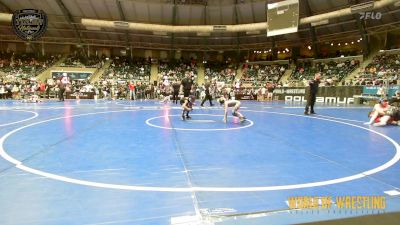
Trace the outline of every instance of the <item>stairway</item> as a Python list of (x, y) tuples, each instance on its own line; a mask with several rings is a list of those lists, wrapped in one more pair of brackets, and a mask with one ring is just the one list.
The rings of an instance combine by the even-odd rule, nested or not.
[(294, 68), (291, 68), (287, 69), (278, 82), (280, 82), (284, 83), (288, 81), (292, 74)]
[(244, 65), (240, 64), (242, 65), (239, 65), (238, 69), (236, 71), (236, 77), (235, 78), (236, 80), (241, 79), (242, 75), (242, 66)]
[(106, 61), (102, 67), (95, 72), (94, 73), (91, 77), (90, 75), (89, 82), (92, 83), (97, 82), (103, 75), (105, 71), (109, 68), (112, 62), (112, 60), (110, 59), (108, 60), (106, 60)]
[(358, 68), (357, 68), (347, 76), (344, 78), (342, 79), (346, 81), (346, 82), (353, 79), (359, 74), (360, 70), (360, 68), (364, 68), (369, 64), (372, 62), (373, 58), (376, 54), (371, 54), (370, 57), (369, 57), (362, 62)]
[(155, 80), (156, 82), (158, 79), (158, 64), (153, 64), (151, 65), (150, 74), (150, 83), (153, 84)]
[(65, 55), (59, 59), (55, 64), (50, 67), (49, 67), (36, 76), (36, 79), (42, 81), (43, 83), (46, 79), (51, 78), (51, 72), (52, 68), (60, 65), (67, 57), (67, 55)]
[(204, 84), (205, 80), (205, 71), (204, 66), (203, 64), (199, 64), (199, 66), (197, 68), (197, 84), (200, 85)]

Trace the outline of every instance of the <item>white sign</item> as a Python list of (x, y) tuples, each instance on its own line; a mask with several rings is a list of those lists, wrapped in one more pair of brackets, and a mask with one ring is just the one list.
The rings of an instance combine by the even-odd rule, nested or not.
[[(354, 98), (349, 98), (343, 97), (345, 98), (337, 97), (317, 97), (316, 100), (317, 103), (332, 103), (345, 104), (349, 104), (354, 103)], [(307, 102), (305, 96), (285, 96), (285, 102)]]

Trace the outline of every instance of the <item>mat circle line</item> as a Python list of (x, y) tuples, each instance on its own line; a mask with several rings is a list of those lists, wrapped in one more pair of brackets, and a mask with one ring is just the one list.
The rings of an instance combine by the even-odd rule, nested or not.
[[(172, 117), (179, 117), (182, 115), (167, 115), (169, 116), (163, 115), (165, 116), (159, 116), (150, 118), (146, 120), (146, 124), (149, 126), (157, 128), (165, 129), (170, 130), (192, 131), (225, 131), (242, 129), (250, 127), (254, 125), (254, 122), (250, 120), (247, 119), (245, 120), (249, 122), (250, 123), (244, 126), (231, 128), (203, 128), (205, 129), (199, 128), (185, 128), (167, 127), (155, 125), (150, 122), (151, 121), (155, 119), (161, 118)], [(207, 114), (190, 114), (193, 116), (203, 116), (205, 115), (210, 116), (219, 117), (223, 118), (223, 115)], [(228, 116), (228, 118), (231, 118), (233, 116)], [(221, 122), (222, 124), (222, 119)]]
[(13, 134), (21, 130), (35, 125), (57, 120), (68, 118), (86, 116), (99, 114), (125, 112), (138, 110), (121, 110), (117, 111), (109, 111), (74, 115), (65, 117), (60, 117), (37, 122), (17, 128), (0, 137), (0, 156), (6, 160), (14, 164), (17, 168), (27, 172), (60, 181), (99, 188), (103, 188), (136, 191), (167, 192), (249, 192), (268, 191), (287, 190), (323, 186), (346, 182), (362, 178), (382, 171), (392, 166), (400, 160), (400, 147), (398, 143), (391, 138), (374, 130), (345, 122), (333, 120), (327, 118), (313, 117), (289, 113), (271, 112), (252, 110), (242, 110), (244, 111), (266, 113), (291, 116), (302, 117), (313, 119), (329, 121), (363, 129), (378, 135), (386, 139), (394, 145), (396, 150), (396, 153), (393, 158), (380, 166), (354, 175), (329, 180), (305, 183), (287, 185), (269, 186), (241, 187), (168, 187), (146, 186), (125, 185), (105, 183), (95, 182), (77, 179), (58, 175), (39, 170), (26, 166), (21, 162), (9, 155), (7, 153), (4, 148), (4, 143), (7, 138)]
[(24, 112), (28, 112), (34, 114), (34, 115), (26, 119), (21, 120), (17, 121), (4, 124), (0, 124), (0, 128), (1, 127), (7, 126), (20, 123), (28, 121), (33, 119), (37, 117), (38, 117), (39, 114), (37, 112), (24, 110), (4, 110), (7, 111), (11, 111)]

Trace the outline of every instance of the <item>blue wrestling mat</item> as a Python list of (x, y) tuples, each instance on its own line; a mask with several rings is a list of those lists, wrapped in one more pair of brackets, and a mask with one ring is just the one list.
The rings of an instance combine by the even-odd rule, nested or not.
[[(364, 125), (367, 120), (368, 107), (333, 105), (316, 105), (316, 115), (309, 116), (303, 115), (304, 105), (277, 103), (242, 102), (241, 112), (249, 119), (241, 123), (237, 118), (230, 116), (227, 123), (223, 123), (223, 109), (219, 106), (201, 108), (197, 105), (191, 114), (192, 119), (182, 122), (180, 105), (164, 104), (154, 101), (105, 101), (82, 100), (64, 102), (22, 103), (14, 101), (0, 101), (0, 224), (81, 225), (85, 224), (146, 225), (219, 225), (248, 224), (265, 225), (292, 224), (400, 211), (400, 148), (399, 144), (400, 134), (398, 126), (375, 127)], [(385, 201), (384, 206), (355, 209), (350, 206), (340, 209), (340, 197), (364, 196), (363, 203), (375, 201), (366, 197), (376, 196)], [(321, 209), (323, 202), (317, 201), (320, 208), (308, 209), (290, 202), (295, 196), (332, 197), (330, 207)]]

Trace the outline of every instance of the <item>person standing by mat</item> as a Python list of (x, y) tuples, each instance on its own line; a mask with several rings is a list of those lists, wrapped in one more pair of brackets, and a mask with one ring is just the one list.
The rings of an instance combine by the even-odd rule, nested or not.
[(211, 93), (210, 92), (210, 86), (212, 85), (210, 81), (207, 80), (209, 79), (207, 79), (204, 85), (205, 92), (205, 96), (200, 106), (203, 107), (205, 102), (207, 101), (205, 100), (209, 100), (210, 106), (213, 106)]
[(237, 100), (226, 100), (226, 98), (224, 97), (220, 97), (218, 100), (218, 101), (221, 105), (224, 104), (224, 117), (223, 122), (226, 123), (227, 121), (227, 116), (228, 108), (231, 107), (233, 108), (232, 113), (232, 115), (239, 118), (241, 122), (245, 121), (246, 118), (239, 112), (238, 111), (240, 108), (241, 102)]
[[(316, 114), (314, 110), (315, 100), (316, 102), (316, 96), (318, 92), (319, 82), (320, 84), (321, 75), (320, 73), (316, 73), (314, 79), (315, 80), (310, 81), (309, 84), (310, 89), (307, 98), (307, 103), (306, 105), (304, 114), (308, 115), (311, 114)], [(309, 110), (310, 108), (310, 112)]]
[(182, 116), (181, 116), (183, 121), (188, 120), (186, 119), (191, 119), (190, 115), (189, 117), (189, 112), (193, 110), (193, 104), (195, 100), (195, 97), (193, 96), (189, 96), (191, 97), (184, 97), (181, 99), (182, 111)]
[(186, 77), (183, 79), (182, 79), (181, 83), (180, 92), (183, 92), (184, 96), (185, 97), (189, 97), (191, 90), (192, 90), (193, 82), (192, 78), (189, 72), (186, 72)]
[(181, 85), (177, 79), (173, 82), (172, 86), (173, 90), (173, 102), (176, 104), (178, 104), (179, 97), (179, 93), (180, 85)]
[(64, 101), (64, 93), (66, 90), (67, 85), (70, 84), (70, 83), (67, 73), (63, 73), (61, 78), (60, 78), (58, 82), (59, 92), (59, 101)]

